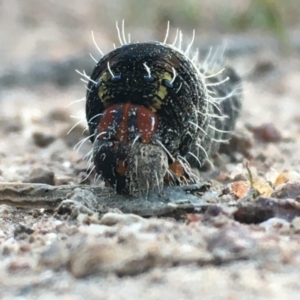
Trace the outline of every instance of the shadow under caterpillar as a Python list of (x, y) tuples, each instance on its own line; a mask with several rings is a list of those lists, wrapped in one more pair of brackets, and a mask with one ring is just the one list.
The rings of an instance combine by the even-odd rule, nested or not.
[(126, 43), (124, 31), (123, 38), (119, 36), (122, 45), (103, 56), (96, 65), (88, 82), (86, 98), (86, 117), (93, 146), (93, 162), (97, 172), (108, 185), (114, 187), (119, 194), (139, 195), (154, 190), (160, 192), (165, 184), (177, 184), (192, 183), (198, 181), (191, 168), (201, 167), (205, 161), (210, 162), (210, 156), (217, 152), (220, 144), (227, 141), (234, 127), (241, 108), (241, 80), (233, 69), (225, 67), (215, 74), (197, 61), (197, 57), (189, 58), (192, 41), (185, 51), (181, 50), (181, 44), (176, 48), (176, 41), (172, 44), (158, 42)]

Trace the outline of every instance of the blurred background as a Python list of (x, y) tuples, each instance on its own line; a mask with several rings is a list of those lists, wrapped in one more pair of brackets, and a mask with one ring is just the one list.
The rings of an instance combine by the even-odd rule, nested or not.
[[(0, 55), (1, 59), (0, 72), (0, 86), (16, 84), (35, 84), (47, 81), (64, 85), (71, 83), (76, 79), (76, 74), (70, 72), (76, 68), (92, 69), (93, 63), (88, 54), (91, 51), (97, 59), (97, 53), (92, 41), (91, 31), (95, 32), (97, 42), (104, 52), (111, 50), (113, 42), (118, 44), (116, 21), (120, 24), (124, 18), (126, 26), (126, 32), (131, 34), (132, 40), (163, 40), (166, 31), (167, 21), (171, 23), (170, 41), (174, 36), (178, 27), (183, 31), (187, 43), (190, 39), (194, 28), (196, 32), (195, 46), (204, 48), (227, 40), (227, 50), (230, 55), (241, 55), (258, 51), (263, 47), (287, 53), (296, 47), (300, 52), (300, 8), (298, 0), (216, 0), (212, 1), (192, 0), (166, 0), (162, 1), (152, 0), (115, 0), (105, 1), (101, 0), (71, 1), (50, 0), (46, 1), (28, 0), (24, 1), (16, 0), (0, 0)], [(39, 64), (46, 61), (59, 64), (54, 69), (48, 64)], [(19, 78), (21, 73), (26, 76), (30, 74), (29, 78)]]
[[(163, 40), (166, 34), (167, 22), (170, 21), (169, 43), (173, 41), (178, 27), (183, 31), (183, 43), (189, 43), (195, 28), (196, 32), (194, 48), (200, 47), (203, 61), (210, 46), (226, 45), (226, 53), (232, 66), (237, 69), (245, 81), (244, 109), (242, 119), (243, 123), (259, 124), (263, 122), (272, 122), (275, 118), (282, 131), (287, 130), (291, 136), (300, 132), (299, 100), (300, 46), (300, 9), (299, 0), (184, 0), (108, 0), (75, 0), (71, 1), (51, 0), (44, 1), (32, 0), (0, 0), (0, 139), (5, 142), (0, 143), (0, 180), (25, 180), (33, 167), (42, 167), (55, 173), (55, 178), (66, 178), (59, 181), (69, 183), (77, 176), (85, 178), (86, 163), (80, 164), (80, 160), (91, 148), (89, 142), (80, 147), (77, 155), (73, 148), (81, 139), (85, 128), (84, 111), (84, 100), (75, 102), (85, 96), (85, 87), (75, 69), (84, 70), (90, 74), (95, 64), (88, 53), (91, 53), (98, 61), (101, 57), (93, 42), (91, 32), (94, 31), (96, 41), (104, 53), (113, 49), (113, 43), (119, 45), (116, 27), (116, 20), (121, 25), (124, 19), (126, 33), (131, 35), (131, 41)], [(70, 128), (78, 122), (78, 126), (68, 134)], [(73, 105), (67, 106), (74, 101)]]

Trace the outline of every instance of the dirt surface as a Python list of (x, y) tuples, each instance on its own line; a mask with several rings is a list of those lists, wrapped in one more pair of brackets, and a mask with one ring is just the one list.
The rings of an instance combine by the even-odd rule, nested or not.
[[(244, 81), (243, 109), (230, 149), (215, 158), (215, 169), (200, 173), (200, 186), (168, 191), (161, 197), (133, 200), (116, 196), (96, 178), (84, 156), (92, 149), (88, 141), (81, 143), (82, 139), (88, 135), (84, 118), (84, 100), (75, 101), (85, 96), (85, 89), (74, 69), (86, 69), (88, 74), (94, 63), (87, 53), (98, 54), (89, 35), (91, 30), (100, 28), (96, 35), (98, 43), (106, 51), (112, 49), (114, 21), (105, 16), (101, 24), (92, 8), (96, 1), (89, 1), (89, 7), (76, 0), (74, 11), (68, 6), (52, 1), (51, 5), (40, 5), (32, 0), (28, 6), (14, 1), (0, 1), (0, 22), (8, 31), (0, 33), (2, 62), (0, 69), (0, 272), (0, 299), (253, 299), (298, 299), (300, 290), (299, 277), (300, 255), (300, 143), (298, 138), (300, 130), (300, 56), (297, 35), (295, 29), (292, 50), (287, 54), (278, 51), (280, 45), (273, 36), (250, 32), (209, 36), (202, 27), (194, 44), (205, 54), (209, 44), (220, 44), (223, 38), (227, 40), (228, 62), (238, 70)], [(139, 39), (161, 39), (161, 23), (157, 21), (153, 27), (137, 27), (133, 20), (132, 33)], [(125, 16), (117, 12), (118, 6), (113, 0), (111, 4), (97, 7), (108, 9), (114, 20)], [(214, 32), (214, 22), (208, 26), (208, 32)], [(177, 29), (171, 28), (171, 37)], [(228, 1), (234, 6), (236, 1)]]

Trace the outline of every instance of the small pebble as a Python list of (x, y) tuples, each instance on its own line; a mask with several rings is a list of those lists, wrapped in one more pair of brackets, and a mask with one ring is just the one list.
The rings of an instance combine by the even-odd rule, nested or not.
[(34, 132), (32, 135), (33, 140), (36, 145), (43, 148), (46, 147), (51, 144), (51, 143), (55, 141), (55, 136), (41, 132)]
[(128, 214), (110, 213), (105, 213), (107, 214), (103, 215), (100, 221), (100, 224), (111, 226), (115, 225), (119, 223), (123, 223), (128, 224), (139, 222), (144, 222), (145, 220), (145, 219), (137, 215), (133, 214)]
[(296, 199), (300, 197), (300, 183), (298, 182), (291, 182), (284, 184), (284, 183), (276, 187), (275, 193), (274, 191), (271, 196), (276, 198), (283, 199), (291, 198), (292, 199)]
[(27, 179), (24, 180), (25, 183), (40, 183), (52, 185), (55, 185), (55, 179), (54, 172), (50, 171), (46, 169), (40, 168), (34, 168)]
[(49, 121), (66, 122), (70, 122), (71, 118), (70, 120), (69, 112), (67, 110), (60, 108), (55, 108), (49, 112), (46, 117)]
[(272, 232), (285, 233), (289, 233), (290, 231), (290, 223), (287, 221), (283, 219), (274, 217), (275, 218), (271, 218), (266, 221), (263, 222), (258, 225), (264, 228), (266, 232)]
[(280, 132), (275, 126), (273, 123), (266, 123), (256, 127), (249, 125), (247, 127), (254, 135), (254, 136), (256, 139), (266, 143), (275, 142), (279, 142), (282, 138), (282, 136)]
[(26, 238), (26, 237), (34, 232), (35, 231), (31, 228), (22, 224), (20, 224), (16, 226), (14, 230), (14, 237), (20, 239)]
[(291, 226), (293, 230), (293, 231), (295, 234), (299, 234), (300, 232), (300, 217), (295, 217), (297, 218), (294, 218), (291, 224)]

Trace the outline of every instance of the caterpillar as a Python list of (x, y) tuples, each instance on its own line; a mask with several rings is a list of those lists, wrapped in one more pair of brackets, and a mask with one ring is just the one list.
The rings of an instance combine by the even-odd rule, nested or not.
[(115, 189), (117, 193), (135, 196), (153, 191), (161, 192), (165, 184), (181, 184), (198, 182), (192, 168), (199, 168), (217, 152), (220, 144), (227, 141), (235, 126), (241, 107), (241, 79), (232, 68), (225, 66), (217, 73), (207, 68), (208, 63), (202, 65), (198, 62), (197, 55), (189, 57), (194, 37), (186, 50), (182, 50), (182, 35), (177, 32), (175, 40), (172, 44), (167, 44), (167, 34), (164, 42), (151, 41), (147, 42), (127, 42), (123, 28), (122, 35), (117, 27), (121, 45), (103, 56), (96, 64), (90, 77), (86, 75), (88, 82), (86, 94), (86, 118), (90, 134), (89, 138), (93, 144), (92, 158), (96, 171), (107, 184)]

